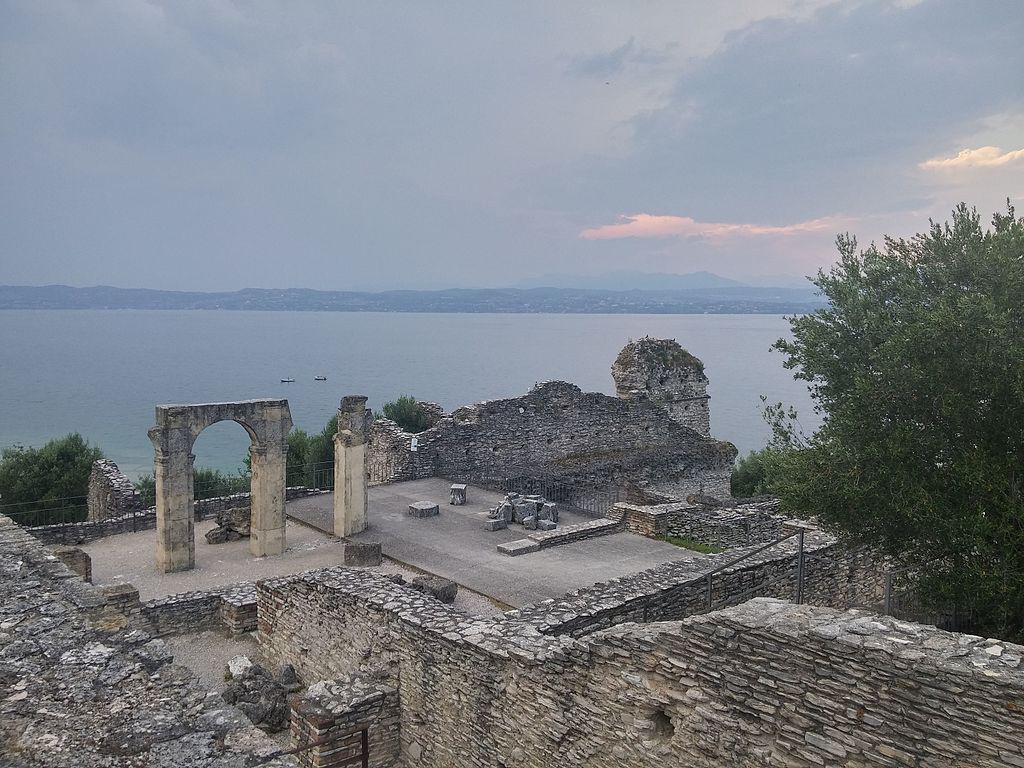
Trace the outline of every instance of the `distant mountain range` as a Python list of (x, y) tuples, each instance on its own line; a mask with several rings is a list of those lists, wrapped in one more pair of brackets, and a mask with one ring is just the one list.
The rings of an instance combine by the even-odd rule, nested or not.
[(210, 310), (477, 313), (621, 313), (654, 314), (751, 313), (771, 314), (808, 312), (825, 305), (821, 298), (808, 288), (770, 288), (745, 286), (707, 272), (688, 276), (667, 276), (707, 281), (706, 285), (682, 288), (671, 286), (630, 290), (581, 287), (550, 287), (483, 289), (399, 290), (377, 292), (323, 291), (308, 289), (247, 289), (231, 292), (200, 292), (118, 288), (107, 286), (80, 288), (59, 285), (39, 286), (0, 286), (0, 309), (99, 309)]

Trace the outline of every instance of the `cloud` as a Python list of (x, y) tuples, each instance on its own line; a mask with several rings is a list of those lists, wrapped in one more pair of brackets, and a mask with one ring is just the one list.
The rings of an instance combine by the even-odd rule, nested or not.
[(787, 236), (833, 230), (847, 221), (841, 217), (829, 216), (788, 225), (767, 225), (744, 223), (699, 222), (690, 217), (640, 213), (635, 215), (621, 216), (619, 222), (586, 229), (580, 232), (580, 237), (589, 240), (617, 239), (634, 237), (640, 238), (696, 237), (711, 240), (721, 240), (740, 237)]
[(939, 158), (934, 158), (921, 163), (919, 167), (928, 170), (943, 170), (976, 167), (996, 167), (1003, 166), (1016, 161), (1024, 160), (1024, 148), (1003, 152), (1001, 148), (993, 146), (985, 146), (974, 149), (962, 149), (955, 157)]

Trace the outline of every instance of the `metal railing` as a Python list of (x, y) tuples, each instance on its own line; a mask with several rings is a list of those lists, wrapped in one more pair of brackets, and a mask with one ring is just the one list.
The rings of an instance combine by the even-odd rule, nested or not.
[[(325, 768), (340, 768), (358, 765), (362, 768), (369, 768), (369, 748), (368, 727), (364, 726), (341, 733), (331, 735), (290, 749), (277, 751), (259, 758), (253, 762), (248, 762), (249, 766), (259, 766), (281, 757), (301, 754), (317, 748), (340, 751), (358, 748), (358, 752), (345, 757), (328, 755), (326, 760), (317, 760), (315, 765)], [(314, 764), (307, 759), (306, 764)]]
[(461, 481), (504, 493), (536, 494), (562, 506), (591, 517), (603, 517), (618, 502), (622, 500), (624, 494), (618, 489), (604, 490), (566, 482), (544, 474), (541, 470), (535, 471), (525, 469), (515, 469), (510, 473), (497, 477), (468, 476)]
[[(736, 604), (763, 593), (770, 587), (787, 582), (793, 581), (793, 601), (799, 604), (803, 604), (805, 587), (805, 551), (804, 547), (805, 529), (801, 528), (792, 533), (760, 546), (733, 559), (711, 570), (703, 577), (706, 581), (706, 609), (710, 611), (732, 604)], [(797, 542), (797, 550), (794, 556), (794, 571), (792, 575), (788, 572), (789, 568), (773, 578), (758, 580), (756, 572), (751, 571), (751, 586), (743, 591), (727, 594), (723, 599), (716, 603), (714, 599), (714, 586), (715, 576), (735, 567), (763, 552), (795, 538)]]
[(88, 515), (87, 497), (82, 496), (45, 499), (27, 502), (0, 504), (0, 513), (10, 518), (21, 527), (30, 527), (71, 524), (85, 521)]

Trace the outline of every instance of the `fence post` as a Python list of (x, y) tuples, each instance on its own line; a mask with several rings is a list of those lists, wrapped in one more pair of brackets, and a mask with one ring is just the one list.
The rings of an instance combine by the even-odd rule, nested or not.
[(797, 573), (796, 604), (802, 604), (804, 592), (804, 539), (805, 529), (801, 527), (798, 533)]
[(892, 614), (892, 598), (893, 576), (892, 570), (886, 572), (884, 591), (884, 615), (891, 616)]
[(710, 610), (712, 606), (713, 599), (712, 584), (713, 573), (709, 572), (707, 578), (707, 592), (706, 596), (707, 600), (707, 608)]

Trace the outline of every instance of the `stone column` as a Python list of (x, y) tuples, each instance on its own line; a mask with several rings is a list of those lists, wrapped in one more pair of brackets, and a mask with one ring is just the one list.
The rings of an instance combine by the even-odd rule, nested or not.
[(285, 524), (285, 487), (287, 446), (273, 443), (266, 446), (251, 445), (250, 452), (252, 473), (251, 478), (251, 508), (249, 552), (256, 557), (283, 554), (286, 545)]
[(156, 560), (158, 569), (165, 573), (194, 569), (195, 559), (193, 489), (193, 471), (194, 455), (187, 452), (171, 452), (170, 456), (158, 450), (154, 459), (157, 527), (157, 547)]
[(339, 537), (346, 537), (364, 530), (367, 526), (367, 476), (365, 462), (367, 434), (367, 397), (354, 395), (342, 398), (338, 414), (338, 427), (335, 440), (334, 534)]

